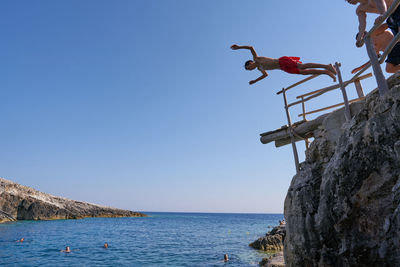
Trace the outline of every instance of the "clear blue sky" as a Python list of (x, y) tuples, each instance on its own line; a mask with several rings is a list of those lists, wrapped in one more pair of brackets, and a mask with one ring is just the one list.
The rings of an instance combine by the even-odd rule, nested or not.
[[(283, 212), (284, 198), (295, 170), (290, 146), (276, 149), (273, 144), (263, 145), (258, 141), (260, 133), (278, 128), (286, 123), (282, 99), (275, 92), (303, 77), (272, 70), (268, 78), (252, 86), (247, 83), (260, 73), (244, 71), (243, 62), (251, 57), (247, 51), (231, 51), (230, 44), (252, 44), (259, 54), (271, 57), (300, 56), (304, 62), (341, 63), (344, 79), (351, 78), (349, 70), (367, 60), (365, 48), (357, 49), (354, 45), (358, 24), (354, 7), (342, 0), (282, 1), (278, 0), (242, 1), (221, 0), (215, 1), (157, 0), (145, 1), (1, 1), (0, 26), (2, 37), (0, 45), (0, 176), (45, 192), (70, 198), (128, 209), (147, 211), (245, 212)], [(291, 93), (291, 100), (298, 94), (333, 84), (330, 78), (323, 77)], [(310, 109), (341, 102), (339, 90), (310, 104)], [(364, 83), (367, 92), (374, 88), (374, 79)], [(298, 143), (300, 154), (304, 159), (304, 144)], [(349, 87), (350, 98), (354, 97), (354, 87)]]

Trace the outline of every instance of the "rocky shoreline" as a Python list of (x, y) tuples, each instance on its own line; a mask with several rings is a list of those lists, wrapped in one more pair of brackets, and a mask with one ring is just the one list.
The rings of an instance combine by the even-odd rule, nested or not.
[(275, 227), (264, 236), (249, 244), (249, 246), (253, 247), (253, 248), (273, 253), (278, 251), (282, 251), (284, 246), (284, 240), (286, 233), (285, 225), (280, 225)]
[(108, 207), (103, 206), (80, 201), (77, 201), (40, 192), (32, 188), (15, 183), (6, 179), (0, 178), (0, 223), (21, 220), (45, 220), (68, 219), (78, 219), (92, 217), (143, 217), (148, 216), (142, 213)]
[(253, 248), (264, 251), (270, 253), (275, 253), (269, 257), (264, 258), (259, 264), (260, 266), (271, 267), (285, 267), (283, 252), (284, 246), (284, 241), (286, 234), (286, 225), (283, 224), (275, 227), (264, 236), (249, 244)]
[(271, 256), (267, 258), (264, 258), (259, 264), (259, 266), (264, 267), (285, 267), (283, 251), (276, 253)]

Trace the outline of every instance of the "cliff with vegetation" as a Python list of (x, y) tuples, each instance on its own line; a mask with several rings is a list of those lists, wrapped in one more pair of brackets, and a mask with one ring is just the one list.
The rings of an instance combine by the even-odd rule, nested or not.
[(66, 219), (76, 219), (88, 217), (142, 217), (147, 215), (136, 212), (112, 208), (69, 199), (55, 196), (40, 192), (32, 188), (20, 185), (11, 181), (1, 178), (0, 179), (0, 222), (3, 222), (19, 220), (43, 220)]
[(306, 153), (306, 160), (300, 165), (301, 170), (292, 180), (285, 202), (285, 217), (287, 221), (284, 253), (287, 266), (400, 266), (400, 84), (399, 77), (395, 75), (389, 79), (390, 92), (381, 98), (377, 92), (370, 93), (366, 99), (352, 106), (352, 120), (348, 123), (341, 123), (344, 119), (342, 110), (331, 113), (314, 133), (315, 139)]

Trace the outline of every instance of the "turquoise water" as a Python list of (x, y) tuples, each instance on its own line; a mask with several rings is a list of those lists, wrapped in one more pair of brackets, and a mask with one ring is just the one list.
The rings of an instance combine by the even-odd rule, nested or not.
[[(195, 213), (147, 213), (151, 217), (143, 218), (93, 218), (77, 220), (39, 221), (23, 221), (12, 223), (0, 224), (0, 266), (172, 266), (257, 266), (259, 261), (268, 254), (249, 248), (248, 244), (266, 233), (269, 225), (274, 226), (283, 219), (283, 215), (269, 214), (217, 214)], [(71, 247), (72, 253), (60, 253), (67, 245)], [(229, 255), (230, 261), (225, 264), (222, 260), (225, 253)], [(26, 239), (22, 244), (14, 241), (23, 237)], [(109, 248), (103, 249), (104, 242), (108, 242)]]

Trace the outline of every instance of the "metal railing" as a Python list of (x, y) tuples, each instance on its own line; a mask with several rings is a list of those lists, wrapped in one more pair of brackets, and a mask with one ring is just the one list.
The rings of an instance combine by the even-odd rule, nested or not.
[[(359, 101), (365, 98), (361, 83), (362, 80), (372, 77), (371, 72), (362, 76), (357, 75), (347, 81), (343, 81), (340, 70), (341, 63), (335, 63), (335, 67), (338, 75), (339, 82), (331, 86), (312, 91), (298, 96), (295, 98), (300, 100), (289, 103), (287, 99), (287, 91), (319, 76), (320, 75), (313, 75), (308, 77), (277, 92), (278, 95), (283, 94), (284, 105), (288, 122), (288, 126), (296, 167), (296, 171), (299, 171), (299, 161), (297, 149), (295, 142), (295, 137), (306, 140), (305, 141), (307, 149), (309, 144), (308, 138), (299, 136), (295, 131), (292, 121), (289, 109), (291, 107), (301, 104), (302, 108), (302, 113), (297, 116), (302, 117), (302, 121), (295, 122), (298, 124), (307, 120), (306, 116), (312, 114), (335, 108), (344, 105), (345, 107), (345, 113), (346, 121), (350, 121), (351, 117), (349, 104)], [(335, 89), (341, 89), (342, 92), (343, 102), (325, 107), (309, 111), (306, 110), (306, 102), (307, 102)], [(358, 97), (349, 101), (347, 97), (346, 87), (354, 82)]]

